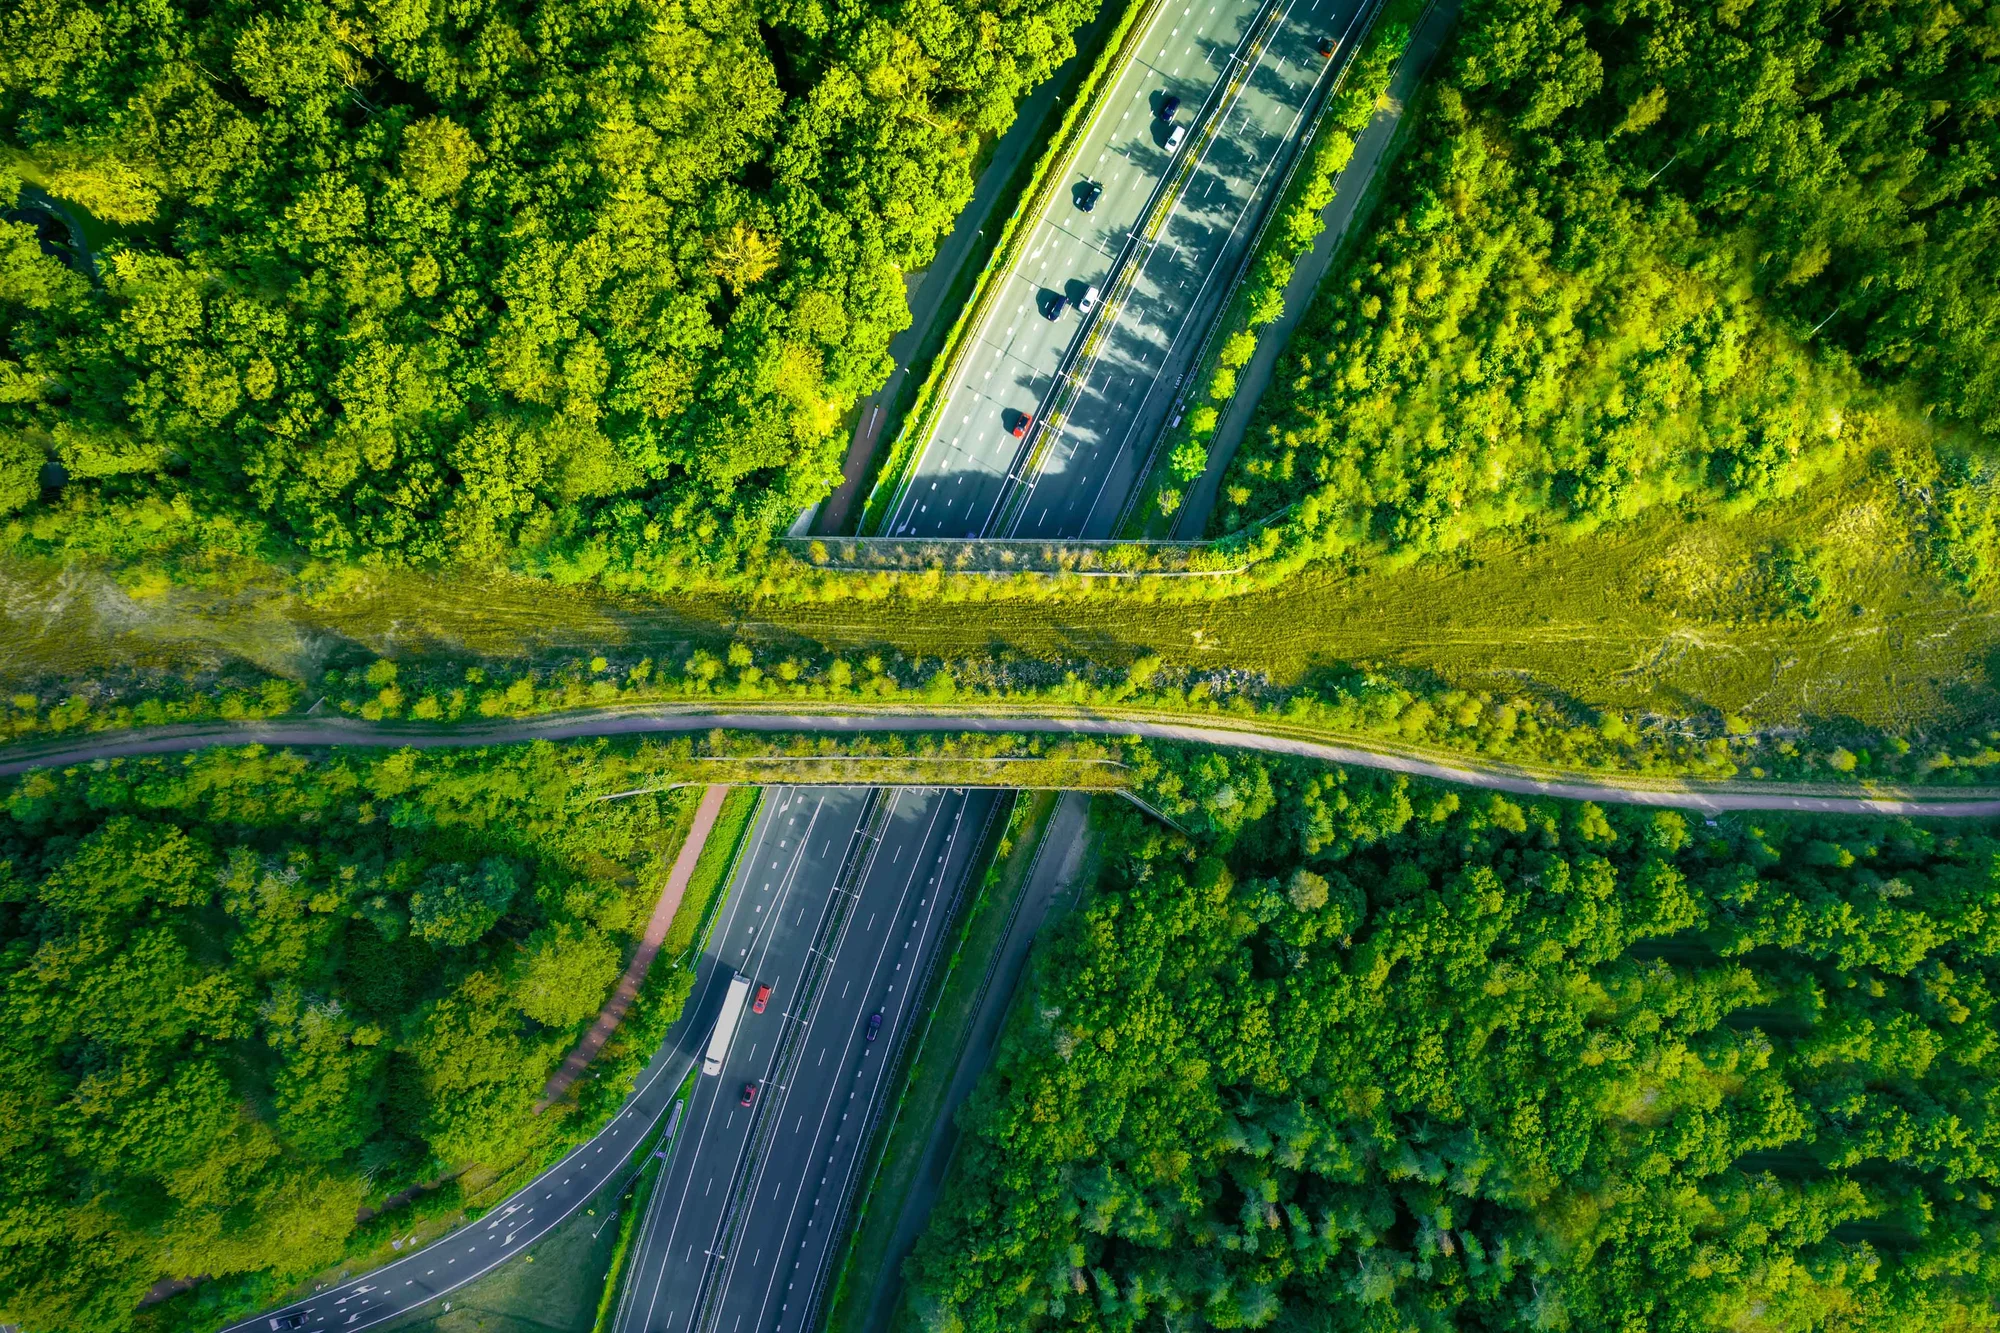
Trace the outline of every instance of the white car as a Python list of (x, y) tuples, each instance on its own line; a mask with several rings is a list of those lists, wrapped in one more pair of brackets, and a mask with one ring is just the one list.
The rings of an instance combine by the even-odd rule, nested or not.
[(1181, 124), (1175, 124), (1171, 130), (1164, 144), (1164, 149), (1170, 156), (1175, 153), (1184, 141), (1186, 133), (1186, 126)]
[(1097, 286), (1093, 285), (1088, 287), (1077, 303), (1077, 308), (1079, 315), (1085, 316), (1089, 315), (1097, 303), (1101, 291)]

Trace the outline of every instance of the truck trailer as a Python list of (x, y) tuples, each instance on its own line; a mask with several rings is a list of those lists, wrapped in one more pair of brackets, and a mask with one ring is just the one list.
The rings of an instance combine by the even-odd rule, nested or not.
[(750, 979), (738, 973), (731, 981), (704, 1057), (703, 1075), (719, 1075), (745, 1009), (751, 988)]

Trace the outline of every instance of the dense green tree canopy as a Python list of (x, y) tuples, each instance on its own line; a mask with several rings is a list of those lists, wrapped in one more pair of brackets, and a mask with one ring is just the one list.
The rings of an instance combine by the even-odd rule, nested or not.
[(507, 1159), (540, 1126), (531, 1109), (550, 1072), (609, 991), (659, 865), (657, 841), (682, 797), (598, 802), (593, 749), (538, 747), (497, 753), (318, 758), (248, 750), (32, 775), (0, 785), (0, 1162), (0, 1320), (45, 1333), (127, 1329), (141, 1293), (161, 1277), (260, 1275), (281, 1286), (339, 1258), (361, 1205), (461, 1165)]
[(2000, 1281), (2000, 1088), (1995, 1006), (2000, 843), (1990, 826), (1699, 816), (1479, 795), (1238, 756), (1170, 760), (1151, 780), (1156, 798), (1193, 830), (1192, 841), (1125, 813), (1112, 819), (1102, 876), (1038, 964), (1030, 1000), (1015, 1009), (997, 1064), (968, 1110), (953, 1179), (909, 1268), (913, 1305), (926, 1329), (1648, 1330), (1713, 1328), (1919, 1330), (1994, 1328)]
[(1991, 444), (2000, 432), (2000, 11), (1919, 1), (1731, 0), (1721, 3), (1469, 0), (1447, 71), (1367, 233), (1330, 277), (1291, 345), (1228, 480), (1218, 531), (1304, 501), (1294, 518), (1341, 546), (1367, 542), (1422, 553), (1539, 512), (1582, 523), (1618, 519), (1684, 495), (1750, 502), (1794, 489), (1829, 461), (1892, 444), (1854, 405), (1872, 380), (1889, 416), (1919, 405)]
[(479, 0), (449, 7), (381, 0), (267, 6), (122, 0), (9, 0), (0, 7), (0, 134), (21, 156), (0, 159), (0, 194), (13, 199), (20, 178), (115, 230), (94, 255), (99, 286), (42, 253), (29, 222), (0, 223), (0, 514), (30, 503), (45, 459), (61, 464), (71, 523), (116, 518), (132, 500), (179, 501), (179, 519), (214, 513), (256, 520), (316, 554), (491, 558), (525, 545), (557, 568), (589, 568), (763, 532), (825, 493), (837, 474), (841, 414), (886, 375), (886, 339), (907, 321), (901, 272), (922, 266), (966, 199), (978, 141), (1008, 124), (1016, 96), (1067, 56), (1087, 0), (757, 4), (734, 0)]

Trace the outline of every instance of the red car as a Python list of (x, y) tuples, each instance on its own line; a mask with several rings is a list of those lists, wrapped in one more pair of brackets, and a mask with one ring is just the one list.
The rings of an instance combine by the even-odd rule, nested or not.
[(1324, 58), (1331, 58), (1337, 50), (1337, 42), (1330, 37), (1323, 37), (1318, 44), (1317, 51)]
[(760, 1014), (764, 1013), (773, 988), (767, 984), (759, 986), (755, 994), (752, 1008), (754, 1013)]
[(1033, 421), (1033, 417), (1025, 414), (1017, 419), (1011, 430), (1011, 434), (1016, 438), (1023, 438)]
[(740, 1104), (745, 1107), (749, 1107), (754, 1103), (757, 1093), (757, 1085), (753, 1082), (746, 1082), (743, 1086), (740, 1100)]

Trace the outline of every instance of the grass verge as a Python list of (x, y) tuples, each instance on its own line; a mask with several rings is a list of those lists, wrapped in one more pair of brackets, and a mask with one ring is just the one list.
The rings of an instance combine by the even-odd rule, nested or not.
[(1026, 886), (1038, 847), (1059, 798), (1053, 791), (1021, 792), (975, 896), (962, 911), (952, 952), (940, 979), (925, 1031), (914, 1052), (895, 1107), (872, 1146), (869, 1182), (857, 1202), (824, 1328), (827, 1333), (870, 1333), (868, 1322), (882, 1284), (900, 1285), (899, 1259), (892, 1251), (906, 1204), (922, 1166), (935, 1128), (948, 1112), (945, 1104), (971, 1027), (990, 979), (992, 959), (1007, 937), (1015, 903)]
[(722, 891), (741, 853), (761, 801), (761, 787), (735, 786), (728, 793), (683, 894), (683, 898), (661, 947), (661, 956), (679, 962), (704, 942), (724, 895)]

